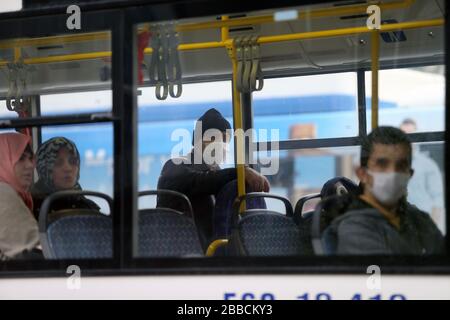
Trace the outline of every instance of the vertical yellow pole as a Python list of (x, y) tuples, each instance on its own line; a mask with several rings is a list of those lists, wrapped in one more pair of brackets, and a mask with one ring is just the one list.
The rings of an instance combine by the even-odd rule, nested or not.
[(379, 121), (379, 69), (380, 47), (380, 39), (379, 32), (380, 31), (376, 30), (371, 33), (371, 54), (372, 88), (371, 116), (372, 117), (371, 122), (372, 130), (378, 127)]
[[(243, 133), (243, 121), (241, 103), (241, 95), (237, 88), (237, 65), (236, 48), (234, 42), (231, 45), (227, 46), (228, 53), (232, 63), (233, 81), (233, 98), (234, 120), (233, 118), (235, 135)], [(236, 166), (237, 173), (238, 195), (239, 197), (245, 195), (246, 192), (245, 187), (245, 168), (244, 163), (239, 160), (245, 159), (244, 155), (245, 147), (245, 139), (235, 139), (236, 143), (236, 159), (238, 160)], [(221, 27), (221, 34), (222, 42), (227, 42), (229, 39), (229, 27)], [(247, 206), (244, 200), (239, 208), (239, 212), (243, 212)], [(229, 16), (222, 16), (222, 20), (228, 20)]]
[(17, 61), (18, 63), (21, 57), (21, 48), (19, 47), (14, 47), (14, 60), (15, 64)]
[[(229, 39), (229, 27), (222, 27), (221, 29), (222, 41), (224, 42)], [(229, 20), (229, 17), (227, 16), (222, 16), (221, 20), (224, 21)]]
[[(233, 77), (233, 100), (234, 118), (233, 120), (234, 124), (235, 136), (241, 134), (243, 135), (243, 128), (241, 101), (241, 97), (240, 93), (237, 88), (237, 69), (236, 48), (234, 43), (228, 48), (232, 63)], [(237, 162), (236, 166), (237, 170), (238, 196), (242, 196), (246, 194), (245, 185), (245, 165), (242, 160), (245, 159), (244, 153), (245, 147), (245, 140), (243, 136), (240, 140), (238, 137), (235, 141), (236, 141), (236, 153)], [(245, 201), (243, 201), (239, 209), (240, 213), (244, 211), (246, 207)]]

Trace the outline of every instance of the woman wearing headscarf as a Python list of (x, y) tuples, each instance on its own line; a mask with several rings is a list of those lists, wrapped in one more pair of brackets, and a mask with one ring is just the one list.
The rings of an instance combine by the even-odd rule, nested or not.
[[(37, 171), (40, 179), (34, 184), (31, 190), (32, 195), (35, 206), (34, 215), (38, 220), (41, 205), (47, 196), (58, 191), (69, 190), (82, 190), (79, 183), (80, 171), (80, 157), (79, 152), (75, 144), (70, 140), (63, 137), (56, 137), (47, 141), (40, 146), (37, 152)], [(99, 210), (99, 207), (92, 201), (83, 196), (73, 196), (56, 200), (51, 207), (51, 211), (57, 211), (67, 209), (90, 209)]]
[(29, 189), (33, 181), (34, 165), (34, 158), (32, 150), (29, 144), (31, 138), (19, 133), (5, 133), (0, 135), (0, 260), (4, 260), (17, 258), (39, 247), (39, 235), (37, 222), (32, 213), (33, 209), (33, 202)]

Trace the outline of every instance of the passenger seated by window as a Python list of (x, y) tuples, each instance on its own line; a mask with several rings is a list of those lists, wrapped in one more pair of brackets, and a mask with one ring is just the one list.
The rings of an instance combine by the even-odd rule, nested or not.
[[(229, 182), (237, 179), (236, 168), (221, 169), (219, 165), (224, 160), (225, 152), (220, 156), (215, 157), (215, 151), (224, 150), (230, 139), (229, 132), (231, 128), (230, 123), (215, 109), (210, 109), (197, 120), (194, 131), (193, 147), (190, 153), (181, 158), (177, 158), (167, 161), (163, 167), (158, 183), (158, 189), (174, 190), (185, 194), (191, 201), (193, 208), (195, 220), (200, 232), (201, 240), (205, 248), (212, 238), (213, 230), (213, 219), (215, 195)], [(263, 191), (268, 192), (270, 187), (267, 179), (256, 171), (246, 166), (245, 171), (246, 183), (253, 192)], [(182, 202), (169, 196), (158, 196), (157, 207), (172, 208), (181, 212), (185, 211)], [(212, 137), (208, 137), (210, 133), (219, 133)], [(208, 159), (211, 154), (213, 159)]]
[(412, 147), (408, 137), (401, 130), (391, 127), (380, 127), (373, 130), (371, 134), (362, 142), (360, 159), (361, 163), (356, 172), (361, 183), (359, 192), (351, 197), (350, 201), (344, 197), (345, 207), (340, 207), (344, 214), (333, 220), (323, 240), (328, 241), (334, 239), (336, 254), (343, 255), (422, 255), (441, 254), (444, 250), (444, 238), (428, 214), (407, 202), (407, 186), (414, 172), (411, 167), (412, 161)]
[(37, 222), (32, 213), (33, 207), (33, 202), (29, 189), (33, 181), (34, 165), (34, 157), (33, 152), (29, 144), (31, 138), (19, 133), (5, 133), (0, 135), (0, 260), (16, 259), (21, 256), (25, 257), (27, 253), (32, 252), (39, 248), (39, 235)]
[[(34, 216), (38, 219), (41, 206), (47, 196), (58, 191), (69, 190), (83, 190), (79, 184), (80, 172), (80, 157), (79, 152), (75, 144), (68, 139), (61, 137), (56, 137), (47, 141), (40, 146), (37, 152), (37, 170), (39, 177), (38, 181), (32, 186), (31, 192), (35, 206), (34, 211)], [(99, 205), (83, 196), (72, 196), (57, 200), (52, 204), (51, 211), (57, 211), (67, 209), (87, 209), (100, 210)]]

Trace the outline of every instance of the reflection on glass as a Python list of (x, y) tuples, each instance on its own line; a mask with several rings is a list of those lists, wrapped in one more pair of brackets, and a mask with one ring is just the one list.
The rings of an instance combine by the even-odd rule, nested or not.
[(412, 166), (414, 170), (414, 174), (411, 179), (408, 186), (408, 200), (411, 204), (415, 205), (421, 210), (429, 214), (442, 233), (446, 235), (446, 213), (444, 203), (444, 189), (445, 175), (444, 177), (443, 143), (422, 143), (413, 145), (413, 161)]
[(1, 52), (0, 61), (0, 95), (6, 99), (0, 102), (0, 118), (14, 118), (18, 116), (22, 118), (35, 117), (41, 115), (51, 115), (74, 114), (112, 110), (111, 77), (112, 73), (111, 58), (111, 36), (109, 31), (91, 33), (60, 35), (37, 38), (24, 38), (0, 41)]
[[(295, 205), (300, 199), (309, 195), (320, 193), (325, 183), (331, 179), (338, 177), (345, 177), (356, 182), (355, 169), (355, 163), (359, 156), (359, 147), (353, 147), (328, 148), (314, 149), (306, 149), (291, 151), (280, 151), (280, 164), (278, 173), (272, 176), (268, 176), (273, 192), (286, 197)], [(264, 159), (268, 155), (262, 151), (258, 156)], [(313, 199), (307, 203), (312, 207)]]
[[(352, 4), (352, 14), (337, 21), (334, 15), (336, 7), (323, 4), (300, 9), (299, 15), (309, 12), (303, 19), (251, 25), (221, 33), (225, 28), (203, 30), (204, 22), (228, 23), (237, 17), (205, 17), (188, 21), (161, 22), (157, 25), (145, 23), (137, 25), (138, 52), (135, 57), (138, 67), (136, 79), (139, 115), (139, 190), (173, 191), (184, 194), (194, 207), (192, 216), (185, 212), (183, 195), (163, 194), (139, 200), (141, 206), (137, 217), (138, 257), (195, 256), (199, 254), (197, 246), (183, 247), (198, 235), (204, 257), (215, 240), (230, 241), (223, 255), (264, 256), (301, 255), (312, 251), (311, 220), (319, 202), (334, 195), (359, 199), (361, 175), (358, 170), (360, 146), (304, 149), (267, 153), (250, 150), (246, 157), (257, 155), (257, 169), (263, 171), (268, 163), (278, 163), (275, 170), (267, 175), (271, 193), (278, 196), (257, 203), (248, 198), (239, 218), (231, 206), (237, 194), (237, 184), (226, 185), (235, 170), (230, 170), (228, 175), (220, 177), (221, 168), (173, 162), (174, 158), (183, 156), (189, 159), (195, 140), (191, 137), (197, 119), (213, 107), (235, 127), (242, 125), (231, 121), (240, 117), (239, 113), (232, 114), (232, 84), (242, 95), (235, 93), (234, 98), (242, 97), (242, 109), (248, 113), (241, 116), (247, 125), (256, 129), (253, 142), (324, 139), (359, 136), (359, 104), (364, 91), (358, 82), (357, 71), (369, 68), (371, 64), (371, 32), (308, 39), (309, 31), (333, 31), (361, 26), (361, 20), (353, 17), (366, 13), (366, 5)], [(410, 116), (435, 111), (435, 116), (442, 116), (444, 78), (441, 70), (412, 68), (380, 71), (380, 123), (399, 126)], [(443, 51), (441, 38), (443, 26), (429, 27), (429, 36), (421, 42), (423, 29), (379, 33), (381, 65), (404, 66), (403, 62), (429, 63), (430, 58), (436, 62)], [(423, 15), (417, 16), (422, 0), (397, 12), (403, 13), (382, 22), (392, 24), (420, 19), (434, 19), (443, 15), (438, 6), (434, 5)], [(265, 74), (264, 86), (260, 92), (254, 85), (255, 74)], [(246, 193), (253, 191), (248, 185), (254, 184), (252, 172), (246, 167)], [(163, 91), (177, 86), (184, 81), (181, 97)], [(202, 137), (200, 150), (220, 141)], [(300, 32), (305, 39), (278, 42)], [(368, 73), (365, 82), (368, 102), (370, 102), (370, 78)], [(241, 36), (259, 36), (259, 41), (248, 46), (254, 38), (238, 41)], [(227, 37), (233, 38), (236, 52), (226, 47)], [(259, 16), (262, 12), (248, 12), (237, 19)], [(293, 220), (289, 215), (297, 203), (302, 203), (300, 212), (295, 211)], [(418, 123), (418, 132), (433, 131), (422, 123)], [(412, 92), (423, 93), (423, 99), (414, 99)], [(234, 70), (234, 82), (217, 80), (228, 79)], [(164, 245), (168, 238), (177, 238), (169, 245)], [(221, 217), (225, 223), (217, 225), (216, 217)], [(247, 57), (240, 59), (240, 52), (247, 52)], [(275, 243), (289, 243), (283, 247), (276, 247)], [(168, 59), (164, 62), (157, 53), (161, 53)], [(218, 177), (206, 183), (205, 177)], [(250, 96), (246, 87), (255, 89)], [(408, 252), (392, 250), (396, 255)], [(167, 75), (167, 65), (174, 73)], [(290, 241), (282, 242), (280, 237), (286, 237)], [(378, 250), (369, 254), (386, 253)], [(275, 13), (267, 10), (265, 16)], [(436, 93), (429, 99), (429, 92)]]
[[(432, 132), (445, 130), (445, 119), (444, 115), (445, 105), (445, 78), (443, 65), (438, 65), (429, 67), (383, 70), (379, 72), (379, 97), (380, 101), (379, 120), (379, 125), (386, 125), (399, 127), (403, 124), (410, 122), (415, 123), (408, 126), (411, 130), (407, 133), (420, 132)], [(366, 72), (367, 113), (367, 123), (368, 131), (371, 132), (371, 72)]]
[[(330, 138), (356, 136), (358, 131), (357, 110), (357, 86), (356, 73), (333, 74), (269, 79), (265, 81), (264, 91), (254, 93), (253, 107), (254, 111), (254, 129), (278, 129), (280, 140), (311, 139)], [(338, 123), (334, 120), (339, 117)]]
[[(35, 146), (30, 136), (9, 130), (3, 130), (0, 134), (0, 147), (3, 158), (0, 164), (0, 201), (1, 219), (0, 255), (2, 259), (37, 258), (57, 259), (112, 258), (112, 228), (111, 219), (113, 187), (113, 145), (112, 124), (101, 124), (47, 127), (41, 127), (42, 143)], [(37, 221), (41, 222), (43, 235), (39, 236)], [(58, 194), (63, 191), (70, 194)], [(100, 196), (91, 192), (100, 192)]]

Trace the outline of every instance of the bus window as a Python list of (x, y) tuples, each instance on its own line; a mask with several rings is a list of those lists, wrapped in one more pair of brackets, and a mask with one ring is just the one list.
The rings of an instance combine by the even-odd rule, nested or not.
[(0, 100), (0, 119), (6, 119), (17, 118), (18, 116), (18, 114), (14, 112), (9, 111), (7, 108), (6, 104), (6, 100)]
[[(0, 70), (4, 76), (0, 77), (0, 96), (2, 97), (0, 114), (0, 118), (31, 118), (41, 116), (60, 116), (74, 114), (104, 112), (110, 112), (112, 107), (111, 79), (112, 75), (111, 56), (111, 35), (109, 31), (68, 35), (61, 35), (50, 37), (15, 39), (1, 41), (2, 54), (0, 61)], [(15, 44), (20, 42), (21, 46)]]
[[(384, 70), (380, 71), (379, 76), (379, 97), (380, 101), (379, 120), (379, 125), (386, 125), (398, 127), (404, 127), (407, 133), (417, 133), (441, 131), (445, 131), (445, 119), (444, 115), (445, 107), (445, 78), (443, 65), (400, 69)], [(369, 132), (371, 129), (371, 113), (370, 109), (371, 103), (371, 72), (366, 72), (366, 78), (367, 108), (367, 125)]]
[[(34, 127), (41, 135), (41, 142), (37, 143), (34, 137), (11, 130), (0, 130), (0, 140), (2, 163), (0, 173), (0, 193), (2, 225), (8, 228), (3, 230), (0, 244), (0, 256), (7, 259), (26, 258), (67, 259), (83, 259), (112, 258), (112, 228), (113, 168), (113, 141), (112, 125), (106, 123)], [(28, 232), (29, 236), (25, 237), (19, 232)], [(24, 238), (30, 241), (24, 244)]]
[[(442, 143), (444, 87), (443, 67), (429, 67), (443, 64), (443, 29), (442, 10), (435, 4), (423, 11), (424, 1), (397, 2), (392, 6), (379, 3), (382, 14), (380, 26), (368, 27), (366, 4), (320, 5), (293, 9), (291, 19), (284, 20), (278, 11), (244, 12), (238, 15), (153, 23), (136, 22), (137, 51), (135, 55), (137, 105), (139, 113), (138, 142), (139, 166), (138, 171), (139, 209), (134, 218), (134, 254), (140, 258), (205, 256), (213, 239), (246, 241), (261, 236), (265, 239), (289, 234), (288, 239), (303, 239), (269, 251), (272, 244), (262, 245), (263, 240), (254, 242), (259, 249), (250, 254), (245, 246), (235, 246), (240, 255), (305, 255), (299, 247), (311, 240), (311, 228), (303, 224), (302, 215), (314, 216), (320, 222), (317, 234), (335, 239), (350, 234), (350, 245), (337, 253), (343, 255), (366, 254), (366, 250), (353, 247), (365, 242), (361, 233), (373, 238), (370, 230), (387, 230), (394, 241), (386, 243), (380, 231), (367, 254), (436, 254), (442, 252), (444, 240), (434, 222), (443, 230), (442, 190), (432, 190), (423, 184), (431, 173), (419, 171), (415, 178), (411, 178), (408, 135), (414, 139), (413, 167), (422, 168), (425, 157), (435, 157), (434, 175), (441, 181), (442, 170), (435, 155), (431, 156), (423, 145)], [(220, 168), (227, 155), (207, 164), (204, 155), (214, 145), (214, 155), (223, 152), (230, 141), (236, 154), (227, 168)], [(425, 208), (418, 183), (437, 203), (430, 209)], [(339, 224), (351, 215), (352, 228), (342, 233)], [(296, 205), (303, 202), (300, 220), (290, 219)], [(370, 70), (379, 71), (378, 85), (370, 81)], [(417, 218), (423, 222), (409, 229), (405, 227)], [(422, 112), (434, 113), (428, 124)], [(270, 152), (264, 152), (264, 142), (271, 142)], [(238, 195), (247, 200), (239, 206), (236, 200)], [(207, 129), (216, 129), (217, 135), (206, 135)], [(416, 235), (425, 231), (432, 235), (428, 238)], [(400, 169), (384, 165), (397, 162)], [(328, 200), (338, 201), (325, 208)], [(433, 121), (439, 118), (439, 123), (431, 129)], [(287, 247), (294, 249), (288, 253), (283, 250)], [(245, 148), (258, 145), (258, 150)], [(200, 158), (194, 157), (200, 149)]]
[(293, 77), (285, 77), (266, 80), (263, 91), (255, 93), (253, 102), (254, 114), (254, 129), (275, 129), (279, 130), (279, 140), (316, 139), (346, 137), (356, 136), (358, 132), (357, 95), (357, 84), (356, 73), (333, 74)]
[[(204, 113), (211, 108), (217, 109), (229, 123), (232, 123), (231, 85), (229, 81), (219, 81), (183, 85), (183, 97), (162, 102), (157, 100), (154, 95), (154, 88), (143, 87), (139, 89), (141, 93), (138, 97), (138, 144), (139, 166), (138, 170), (139, 176), (139, 191), (156, 190), (160, 174), (164, 164), (171, 158), (184, 156), (190, 152), (192, 148), (193, 132), (196, 120)], [(224, 166), (229, 167), (234, 166), (233, 142), (231, 141)], [(141, 206), (153, 207), (155, 203), (153, 197), (146, 197), (139, 200)]]
[[(40, 100), (41, 116), (48, 116), (63, 115), (73, 113), (75, 109), (77, 113), (88, 113), (88, 114), (100, 112), (110, 112), (112, 109), (112, 94), (111, 90), (103, 90), (101, 91), (85, 92), (65, 93), (41, 95)], [(62, 101), (70, 101), (70, 108), (62, 107)]]
[(443, 151), (444, 147), (443, 142), (433, 142), (429, 143), (417, 143), (413, 145), (413, 160), (412, 165), (414, 173), (408, 187), (408, 201), (423, 211), (429, 214), (442, 233), (446, 235), (446, 212), (444, 202), (444, 188), (445, 178), (444, 155)]
[[(274, 166), (276, 157), (279, 157), (278, 170), (268, 177), (271, 184), (271, 192), (288, 198), (292, 204), (296, 204), (300, 199), (310, 195), (320, 193), (325, 183), (331, 179), (338, 177), (345, 177), (351, 180), (356, 184), (358, 183), (355, 173), (355, 163), (359, 156), (359, 147), (353, 147), (305, 149), (288, 151), (279, 151), (277, 156), (272, 156), (269, 152), (263, 151), (259, 152), (261, 167), (265, 167), (264, 163), (268, 163)], [(315, 209), (318, 198), (307, 202), (310, 211)], [(277, 152), (272, 151), (275, 155)]]

